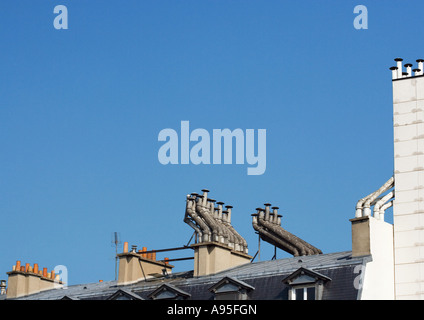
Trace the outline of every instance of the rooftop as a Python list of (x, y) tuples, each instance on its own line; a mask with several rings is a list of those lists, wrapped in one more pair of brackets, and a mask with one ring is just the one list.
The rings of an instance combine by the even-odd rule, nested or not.
[(19, 299), (38, 300), (55, 300), (64, 298), (86, 300), (102, 300), (110, 298), (120, 290), (140, 299), (149, 299), (149, 295), (161, 286), (165, 284), (189, 294), (191, 299), (196, 300), (211, 299), (214, 295), (208, 290), (225, 277), (231, 278), (245, 283), (254, 288), (251, 299), (264, 299), (275, 298), (284, 294), (284, 286), (282, 280), (300, 268), (308, 269), (324, 275), (330, 279), (332, 290), (326, 291), (338, 299), (356, 299), (357, 291), (353, 285), (353, 268), (357, 265), (364, 263), (370, 256), (358, 257), (352, 257), (350, 250), (343, 252), (295, 257), (266, 261), (247, 263), (212, 275), (196, 277), (193, 276), (193, 271), (181, 272), (157, 278), (150, 278), (128, 285), (117, 285), (117, 281), (108, 281), (68, 286), (61, 289), (54, 289), (26, 296)]

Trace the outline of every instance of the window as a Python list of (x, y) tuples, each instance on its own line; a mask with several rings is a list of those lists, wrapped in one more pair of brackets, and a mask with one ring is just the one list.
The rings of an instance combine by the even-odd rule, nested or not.
[(148, 297), (149, 299), (158, 300), (184, 300), (189, 299), (191, 295), (188, 293), (172, 285), (168, 284), (163, 284), (149, 295)]
[(242, 281), (229, 277), (225, 277), (209, 289), (214, 295), (214, 300), (248, 300), (248, 291), (254, 290), (254, 288), (248, 284)]
[(122, 289), (117, 290), (114, 294), (107, 298), (107, 300), (142, 300), (142, 298), (133, 292), (128, 290)]
[(304, 287), (292, 288), (291, 293), (292, 295), (291, 300), (315, 300), (315, 293), (316, 289), (314, 285), (313, 287)]
[(281, 281), (289, 286), (289, 294), (288, 298), (291, 300), (321, 300), (323, 295), (324, 283), (332, 280), (326, 276), (312, 270), (301, 267), (297, 270), (285, 278)]

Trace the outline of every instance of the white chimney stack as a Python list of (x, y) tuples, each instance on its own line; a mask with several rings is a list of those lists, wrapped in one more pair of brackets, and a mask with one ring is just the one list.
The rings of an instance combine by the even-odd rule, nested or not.
[(396, 61), (397, 65), (397, 78), (402, 78), (403, 74), (402, 76), (402, 63), (403, 59), (401, 58), (395, 58), (397, 59), (393, 59)]

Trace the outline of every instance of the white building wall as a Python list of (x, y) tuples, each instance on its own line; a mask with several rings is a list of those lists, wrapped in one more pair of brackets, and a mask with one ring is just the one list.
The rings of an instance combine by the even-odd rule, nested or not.
[(424, 299), (424, 76), (417, 76), (393, 80), (393, 111), (394, 133), (394, 166), (395, 188), (395, 199), (393, 208), (394, 220), (394, 246), (395, 268), (395, 299)]
[(372, 256), (371, 261), (365, 264), (364, 277), (362, 281), (362, 288), (360, 299), (363, 300), (391, 300), (395, 299), (394, 279), (393, 239), (393, 225), (382, 220), (374, 219), (376, 218), (369, 216), (369, 223), (370, 249)]

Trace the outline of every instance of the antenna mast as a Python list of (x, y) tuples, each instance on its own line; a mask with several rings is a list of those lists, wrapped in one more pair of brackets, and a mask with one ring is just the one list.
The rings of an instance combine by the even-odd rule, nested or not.
[(114, 232), (112, 236), (112, 245), (116, 246), (115, 247), (115, 282), (117, 279), (117, 271), (118, 253), (118, 245), (121, 244), (120, 235), (118, 232)]

